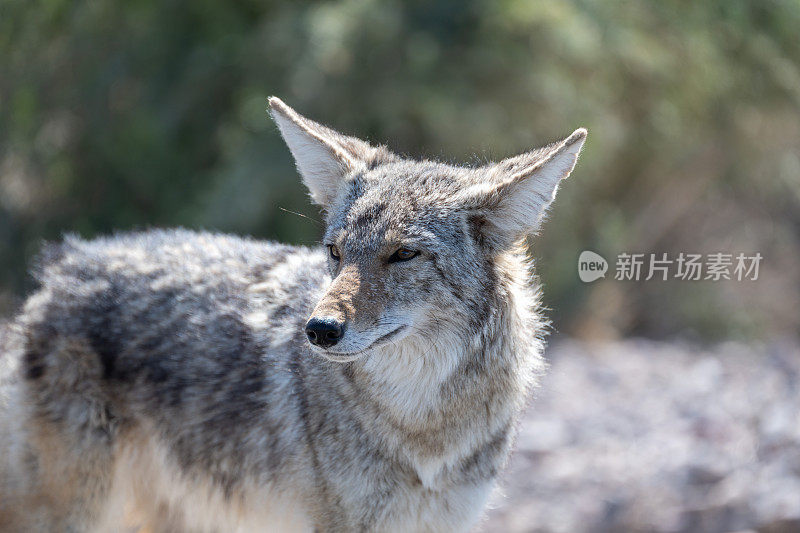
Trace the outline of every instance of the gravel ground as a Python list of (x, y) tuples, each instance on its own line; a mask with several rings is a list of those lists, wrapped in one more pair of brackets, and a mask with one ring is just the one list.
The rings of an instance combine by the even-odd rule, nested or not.
[(766, 533), (800, 533), (800, 343), (783, 341), (761, 346), (726, 344), (706, 349), (686, 345), (631, 341), (603, 344), (587, 344), (564, 340), (554, 343), (547, 353), (552, 365), (522, 423), (513, 458), (481, 532), (677, 532), (706, 533), (755, 531)]

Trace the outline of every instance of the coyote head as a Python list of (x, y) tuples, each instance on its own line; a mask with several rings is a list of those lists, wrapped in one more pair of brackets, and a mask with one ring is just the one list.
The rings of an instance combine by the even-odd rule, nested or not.
[(502, 297), (502, 271), (496, 265), (518, 251), (526, 236), (536, 230), (562, 179), (572, 172), (587, 133), (580, 128), (563, 140), (502, 161), (475, 168), (465, 168), (429, 161), (414, 161), (396, 156), (383, 147), (341, 134), (300, 115), (277, 98), (270, 98), (271, 113), (292, 153), (313, 201), (321, 205), (326, 213), (325, 245), (332, 281), (308, 319), (305, 330), (310, 342), (323, 356), (336, 361), (351, 361), (377, 347), (397, 343), (409, 336), (432, 339), (444, 328), (450, 335), (469, 337), (480, 331)]

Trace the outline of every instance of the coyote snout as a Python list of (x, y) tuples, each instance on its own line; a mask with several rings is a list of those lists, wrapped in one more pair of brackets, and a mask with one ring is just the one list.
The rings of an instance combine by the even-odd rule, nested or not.
[(367, 350), (384, 344), (408, 328), (410, 320), (408, 313), (398, 313), (396, 294), (403, 290), (390, 265), (381, 260), (381, 254), (371, 246), (364, 247), (362, 242), (350, 246), (340, 237), (340, 247), (331, 243), (329, 247), (329, 266), (333, 281), (316, 306), (305, 326), (305, 332), (310, 343), (318, 349), (323, 356), (336, 361), (345, 361), (353, 359)]

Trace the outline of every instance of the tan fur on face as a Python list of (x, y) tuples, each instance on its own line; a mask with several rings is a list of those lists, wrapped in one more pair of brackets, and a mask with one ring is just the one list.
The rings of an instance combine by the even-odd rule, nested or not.
[(351, 264), (344, 267), (334, 280), (312, 313), (312, 317), (330, 317), (344, 323), (367, 323), (374, 322), (383, 310), (379, 300), (373, 297), (382, 290), (379, 276), (375, 275), (375, 266), (371, 269), (367, 266)]

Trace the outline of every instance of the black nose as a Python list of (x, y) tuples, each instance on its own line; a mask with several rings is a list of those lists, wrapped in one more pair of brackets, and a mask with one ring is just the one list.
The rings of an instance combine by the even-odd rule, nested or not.
[(344, 331), (344, 324), (335, 319), (328, 317), (318, 318), (314, 317), (307, 322), (305, 330), (308, 338), (312, 344), (325, 348), (335, 345), (342, 338)]

